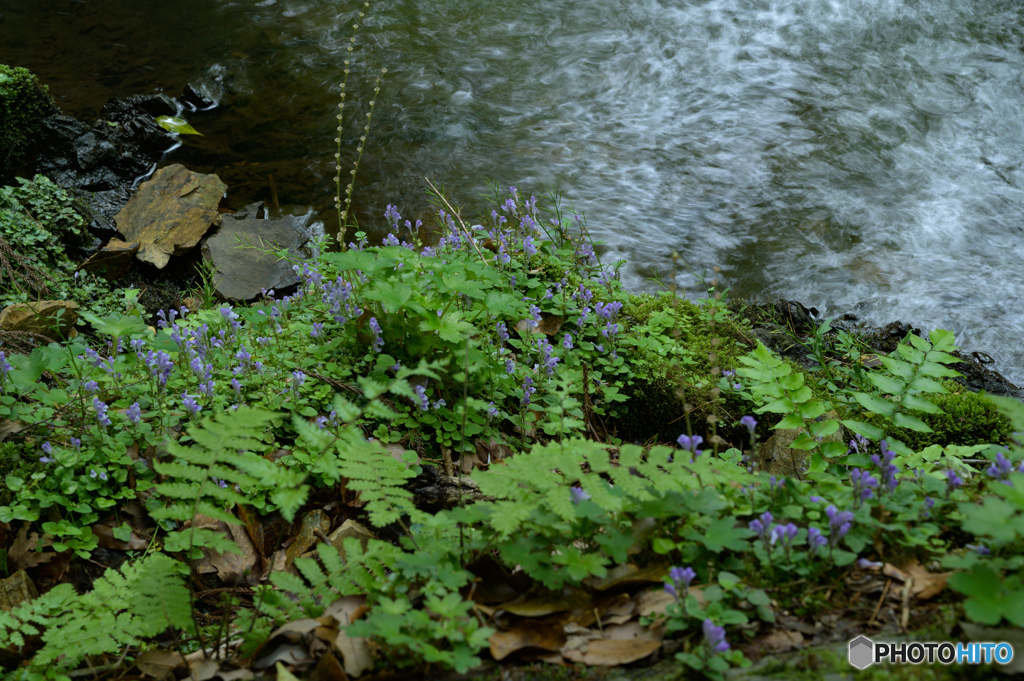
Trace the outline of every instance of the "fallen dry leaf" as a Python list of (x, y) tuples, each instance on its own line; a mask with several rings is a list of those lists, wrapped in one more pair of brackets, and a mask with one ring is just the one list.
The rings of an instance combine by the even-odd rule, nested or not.
[(136, 659), (135, 664), (143, 674), (161, 680), (167, 678), (173, 670), (185, 664), (184, 658), (176, 651), (154, 649), (143, 652)]
[(12, 572), (33, 567), (51, 560), (55, 557), (55, 553), (50, 552), (44, 553), (34, 552), (41, 541), (37, 533), (28, 534), (30, 523), (25, 521), (8, 551), (8, 569)]
[(587, 585), (596, 590), (603, 591), (620, 586), (649, 583), (661, 583), (667, 580), (668, 564), (655, 564), (640, 568), (632, 564), (626, 563), (609, 570), (606, 578), (600, 579), (592, 577), (587, 580)]
[(569, 650), (563, 653), (565, 659), (590, 666), (617, 666), (631, 663), (649, 656), (661, 647), (661, 642), (635, 639), (627, 640), (611, 640), (603, 639), (589, 642), (586, 646), (573, 650)]
[(206, 547), (201, 548), (205, 557), (198, 562), (192, 561), (198, 573), (206, 573), (217, 572), (219, 578), (227, 584), (236, 586), (248, 573), (255, 582), (259, 575), (253, 574), (253, 568), (257, 565), (258, 557), (253, 543), (244, 527), (235, 523), (228, 523), (198, 513), (193, 520), (195, 527), (219, 531), (229, 536), (240, 549), (242, 553), (220, 553)]
[(549, 651), (558, 651), (566, 643), (566, 635), (560, 626), (545, 622), (538, 622), (527, 620), (520, 620), (510, 630), (497, 632), (489, 638), (490, 650), (492, 655), (497, 662), (515, 652), (527, 648), (538, 648)]
[(779, 652), (802, 647), (804, 640), (803, 635), (798, 631), (774, 630), (758, 642), (766, 652)]
[(312, 662), (312, 658), (304, 646), (290, 644), (278, 647), (275, 650), (264, 657), (256, 660), (252, 664), (252, 668), (262, 670), (281, 662), (291, 665), (305, 665)]
[(522, 617), (537, 618), (560, 612), (582, 610), (592, 610), (592, 602), (588, 593), (580, 589), (565, 588), (560, 592), (552, 592), (527, 594), (496, 607), (495, 610), (504, 610), (512, 614)]
[(365, 603), (365, 596), (348, 596), (337, 600), (325, 609), (324, 614), (333, 618), (337, 623), (340, 629), (334, 642), (334, 646), (342, 656), (344, 670), (350, 677), (357, 677), (373, 667), (373, 654), (368, 640), (361, 637), (349, 637), (343, 629), (364, 614), (368, 609)]
[[(661, 617), (666, 615), (666, 608), (671, 604), (676, 602), (675, 598), (669, 594), (663, 589), (651, 589), (641, 592), (637, 596), (637, 613), (643, 617), (656, 616)], [(707, 606), (708, 602), (704, 597), (703, 590), (697, 587), (689, 587), (689, 594), (694, 596), (702, 608)]]
[(331, 651), (327, 651), (320, 659), (316, 667), (310, 675), (310, 681), (349, 681), (349, 677), (336, 657)]
[(902, 582), (906, 581), (907, 574), (890, 563), (885, 563), (882, 569), (882, 573), (889, 578)]
[(219, 660), (210, 658), (202, 658), (188, 661), (190, 674), (189, 681), (208, 681), (218, 674), (220, 664)]
[(644, 627), (637, 620), (619, 625), (613, 625), (604, 627), (604, 638), (610, 640), (629, 640), (662, 641), (665, 634), (664, 626)]
[(95, 524), (91, 526), (92, 533), (98, 538), (98, 544), (105, 548), (123, 551), (132, 550), (144, 550), (150, 545), (148, 541), (140, 537), (132, 531), (127, 542), (115, 538), (113, 534), (113, 527), (106, 522)]
[(939, 594), (945, 589), (948, 579), (953, 573), (949, 572), (939, 573), (931, 573), (923, 566), (916, 562), (903, 568), (914, 579), (911, 592), (918, 600), (927, 600)]

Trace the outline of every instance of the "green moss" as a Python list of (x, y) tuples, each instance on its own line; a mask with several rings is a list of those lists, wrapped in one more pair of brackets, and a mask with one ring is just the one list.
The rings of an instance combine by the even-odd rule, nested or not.
[(881, 416), (873, 417), (870, 422), (885, 429), (890, 436), (898, 439), (916, 451), (933, 444), (943, 445), (1007, 444), (1012, 430), (1009, 421), (997, 411), (991, 401), (984, 395), (972, 392), (951, 381), (943, 383), (950, 392), (946, 394), (928, 395), (928, 399), (943, 410), (942, 414), (913, 413), (935, 431), (930, 433), (920, 433), (902, 428), (894, 428)]
[[(713, 401), (711, 392), (717, 383), (711, 375), (712, 367), (733, 368), (737, 357), (747, 351), (740, 321), (731, 316), (714, 326), (719, 345), (714, 345), (706, 310), (690, 301), (663, 291), (659, 294), (630, 295), (622, 313), (623, 324), (629, 335), (627, 355), (633, 374), (623, 391), (629, 398), (626, 416), (618, 420), (619, 435), (626, 440), (657, 438), (661, 441), (671, 441), (687, 430), (683, 409), (684, 401), (695, 406), (690, 418), (692, 430), (703, 434)], [(719, 400), (723, 425), (727, 426), (741, 415), (729, 402)], [(708, 357), (713, 354), (717, 357), (713, 363)]]
[(9, 180), (24, 161), (40, 129), (40, 123), (42, 119), (57, 112), (57, 108), (48, 92), (48, 88), (40, 83), (37, 78), (26, 69), (10, 67), (0, 64), (0, 180)]

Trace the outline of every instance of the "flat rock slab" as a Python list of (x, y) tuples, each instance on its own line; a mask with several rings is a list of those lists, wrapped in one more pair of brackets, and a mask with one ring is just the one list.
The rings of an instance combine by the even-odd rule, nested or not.
[(131, 265), (133, 259), (140, 247), (139, 242), (125, 242), (113, 237), (105, 246), (79, 265), (78, 269), (100, 275), (110, 280), (117, 279), (127, 272)]
[(298, 218), (288, 217), (276, 220), (240, 219), (224, 215), (218, 231), (206, 239), (202, 248), (203, 258), (214, 267), (214, 283), (218, 295), (231, 302), (253, 301), (265, 289), (284, 289), (298, 284), (299, 280), (292, 268), (292, 263), (266, 251), (286, 249), (294, 258), (302, 259), (299, 249), (307, 238)]
[(193, 173), (183, 166), (175, 164), (158, 170), (150, 180), (142, 184), (137, 192), (115, 218), (117, 228), (127, 242), (138, 242), (140, 246), (136, 256), (139, 260), (150, 263), (160, 269), (166, 266), (171, 256), (184, 254), (194, 247), (219, 218), (217, 207), (228, 186), (216, 176)]
[(0, 312), (0, 330), (35, 334), (56, 340), (66, 338), (77, 322), (79, 306), (74, 301), (40, 301), (29, 303), (20, 303), (9, 305)]

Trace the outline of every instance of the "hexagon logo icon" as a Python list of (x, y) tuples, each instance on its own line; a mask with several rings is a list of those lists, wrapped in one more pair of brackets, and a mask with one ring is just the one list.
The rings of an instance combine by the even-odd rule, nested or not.
[(863, 670), (873, 663), (873, 651), (874, 645), (873, 641), (864, 636), (859, 636), (849, 642), (848, 660), (851, 665), (859, 670)]

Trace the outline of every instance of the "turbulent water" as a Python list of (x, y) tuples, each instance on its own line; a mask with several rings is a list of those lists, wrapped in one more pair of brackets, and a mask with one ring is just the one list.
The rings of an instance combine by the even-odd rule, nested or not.
[[(359, 173), (358, 216), (367, 225), (392, 201), (409, 217), (427, 208), (423, 178), (429, 177), (471, 209), (483, 208), (489, 180), (533, 191), (560, 189), (585, 212), (594, 235), (608, 244), (604, 259), (627, 258), (623, 279), (637, 290), (673, 276), (670, 253), (679, 252), (678, 282), (693, 288), (691, 273), (716, 265), (735, 296), (796, 298), (831, 315), (853, 312), (868, 322), (906, 321), (953, 329), (964, 346), (990, 352), (1010, 378), (1024, 382), (1024, 276), (1024, 8), (1018, 0), (726, 0), (658, 2), (653, 0), (378, 0), (369, 7), (352, 56), (343, 156), (347, 171), (378, 70), (387, 67)], [(328, 207), (333, 184), (333, 123), (342, 68), (359, 5), (346, 0), (181, 1), (166, 3), (0, 0), (0, 61), (29, 66), (50, 83), (62, 107), (92, 117), (107, 98), (159, 89), (175, 95), (190, 81), (217, 99), (218, 107), (189, 117), (205, 137), (192, 139), (165, 160), (217, 172), (229, 183), (235, 205), (268, 196), (271, 174), (281, 203)]]

